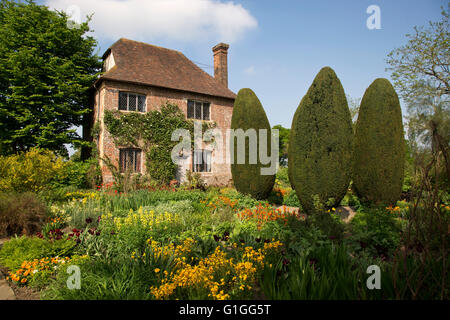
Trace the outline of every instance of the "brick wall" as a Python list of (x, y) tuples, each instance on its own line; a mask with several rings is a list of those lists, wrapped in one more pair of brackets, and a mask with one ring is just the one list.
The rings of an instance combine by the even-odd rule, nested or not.
[[(146, 95), (146, 103), (147, 111), (154, 110), (167, 102), (178, 105), (184, 114), (187, 115), (187, 100), (197, 100), (210, 102), (210, 118), (212, 122), (216, 122), (217, 128), (222, 131), (223, 139), (223, 144), (222, 151), (226, 148), (225, 130), (230, 128), (234, 100), (217, 97), (212, 97), (204, 95), (162, 88), (131, 84), (122, 82), (103, 80), (97, 91), (94, 106), (94, 115), (95, 121), (99, 120), (101, 129), (98, 144), (99, 155), (102, 158), (108, 157), (117, 167), (119, 160), (119, 149), (116, 147), (112, 137), (106, 129), (103, 120), (103, 115), (105, 110), (118, 110), (119, 91), (126, 91)], [(211, 144), (204, 144), (204, 149), (212, 150), (212, 161), (211, 172), (206, 172), (200, 173), (205, 181), (210, 185), (228, 185), (231, 181), (231, 176), (230, 165), (225, 163), (214, 163), (216, 156), (216, 151)], [(192, 156), (189, 156), (177, 172), (177, 180), (184, 182), (186, 169), (192, 169)], [(112, 175), (108, 168), (101, 162), (104, 183), (113, 181)], [(145, 173), (145, 155), (141, 153), (142, 173)]]

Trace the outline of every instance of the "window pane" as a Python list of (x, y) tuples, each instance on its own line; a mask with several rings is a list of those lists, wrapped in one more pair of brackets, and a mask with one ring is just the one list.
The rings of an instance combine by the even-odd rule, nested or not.
[(201, 121), (202, 117), (201, 115), (202, 109), (202, 103), (200, 102), (195, 102), (195, 119), (200, 119)]
[(203, 106), (203, 120), (210, 120), (210, 104), (208, 103), (204, 103)]
[(211, 172), (212, 153), (210, 152), (212, 151), (206, 151), (205, 149), (204, 156), (204, 157), (206, 168), (205, 167), (206, 172)]
[(127, 110), (127, 100), (128, 94), (123, 92), (119, 92), (119, 110)]
[(135, 162), (135, 172), (141, 172), (141, 152), (140, 150), (136, 150), (135, 153), (136, 157)]
[(193, 153), (193, 172), (211, 172), (212, 152), (208, 150), (195, 150)]
[(193, 119), (194, 117), (194, 102), (192, 101), (188, 101), (187, 110), (187, 118), (189, 119)]
[(137, 96), (134, 94), (129, 94), (129, 100), (128, 104), (129, 102), (128, 109), (130, 111), (136, 111), (137, 103), (136, 104), (137, 100)]
[(125, 170), (125, 163), (124, 154), (124, 150), (120, 150), (119, 153), (119, 160), (120, 172), (124, 172)]
[(193, 162), (193, 171), (196, 172), (202, 172), (202, 162), (203, 164), (202, 157), (202, 150), (195, 150), (193, 154), (194, 157)]
[(141, 112), (145, 112), (145, 108), (146, 96), (139, 95), (138, 98), (138, 111)]

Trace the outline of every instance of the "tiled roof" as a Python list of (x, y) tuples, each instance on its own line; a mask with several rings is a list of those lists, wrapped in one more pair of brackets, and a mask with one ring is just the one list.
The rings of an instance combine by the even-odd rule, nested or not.
[(115, 62), (115, 66), (103, 74), (100, 79), (106, 79), (136, 83), (204, 94), (214, 96), (235, 99), (235, 94), (204, 71), (178, 51), (164, 48), (144, 43), (121, 38), (110, 47), (105, 53), (103, 57), (104, 59), (111, 51)]

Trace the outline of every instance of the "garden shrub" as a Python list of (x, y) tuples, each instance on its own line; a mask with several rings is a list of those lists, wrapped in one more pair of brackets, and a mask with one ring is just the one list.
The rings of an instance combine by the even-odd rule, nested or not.
[(276, 175), (276, 179), (280, 184), (283, 187), (289, 187), (290, 185), (290, 183), (288, 175), (288, 167), (279, 167), (279, 168)]
[(37, 148), (33, 148), (29, 151), (15, 155), (5, 156), (0, 156), (0, 191), (5, 191), (22, 192), (31, 191), (36, 192), (48, 187), (51, 182), (59, 175), (63, 174), (65, 169), (65, 165), (61, 157), (57, 157), (52, 151)]
[(13, 271), (17, 270), (24, 261), (33, 261), (34, 259), (38, 259), (46, 257), (57, 257), (55, 256), (63, 257), (70, 256), (74, 250), (75, 242), (71, 240), (56, 240), (52, 241), (43, 239), (36, 237), (29, 237), (23, 236), (14, 238), (4, 243), (0, 250), (0, 263), (4, 266)]
[[(261, 175), (261, 168), (268, 167), (268, 165), (263, 165), (257, 155), (257, 164), (250, 164), (249, 147), (249, 139), (245, 138), (245, 163), (241, 164), (237, 163), (238, 157), (238, 147), (237, 138), (230, 142), (234, 144), (234, 152), (231, 156), (233, 160), (231, 166), (231, 171), (234, 185), (238, 191), (244, 194), (249, 194), (256, 199), (266, 199), (273, 187), (275, 179), (275, 175)], [(256, 129), (257, 149), (258, 154), (261, 147), (259, 143), (260, 129), (266, 129), (268, 142), (267, 145), (267, 151), (270, 152), (271, 140), (271, 128), (265, 112), (259, 100), (255, 94), (251, 89), (246, 88), (239, 91), (234, 104), (233, 113), (231, 123), (231, 129), (241, 129), (245, 132), (249, 129)]]
[(356, 251), (365, 250), (369, 251), (373, 255), (388, 258), (399, 245), (401, 237), (401, 226), (398, 220), (394, 216), (384, 208), (373, 207), (375, 208), (366, 208), (356, 214), (350, 222), (350, 229), (353, 236), (348, 240)]
[(354, 187), (359, 197), (366, 201), (375, 203), (394, 204), (401, 196), (405, 161), (405, 145), (401, 110), (398, 97), (390, 82), (386, 79), (376, 79), (367, 89), (362, 99), (356, 126), (354, 156), (354, 168), (353, 179)]
[(64, 188), (68, 186), (73, 186), (77, 188), (88, 188), (92, 187), (94, 183), (98, 182), (99, 176), (97, 170), (98, 163), (96, 159), (91, 159), (85, 162), (79, 161), (64, 161), (63, 158), (57, 156), (51, 151), (45, 149), (33, 148), (28, 151), (16, 155), (4, 156), (0, 156), (0, 191), (15, 192), (28, 192), (26, 191), (38, 192), (58, 188)]
[(43, 223), (47, 213), (47, 207), (34, 193), (28, 192), (20, 194), (12, 193), (0, 193), (0, 237), (25, 234), (26, 235), (33, 235), (41, 229)]
[(296, 193), (295, 190), (293, 190), (289, 192), (283, 197), (283, 205), (294, 207), (300, 207), (301, 209), (301, 205), (299, 201)]
[(353, 141), (353, 132), (351, 118), (344, 90), (334, 71), (329, 66), (321, 69), (299, 105), (293, 119), (289, 147), (289, 163), (290, 179), (302, 206), (308, 213), (314, 209), (313, 195), (318, 195), (322, 203), (329, 202), (330, 199), (334, 199), (334, 203), (329, 203), (330, 207), (338, 205), (345, 194), (350, 180), (351, 170), (351, 156)]
[(96, 174), (98, 164), (98, 160), (94, 158), (84, 161), (75, 161), (71, 160), (64, 163), (64, 170), (60, 171), (51, 182), (50, 185), (53, 188), (62, 188), (68, 186), (73, 186), (77, 188), (82, 189), (92, 188), (97, 185), (100, 180), (98, 172)]

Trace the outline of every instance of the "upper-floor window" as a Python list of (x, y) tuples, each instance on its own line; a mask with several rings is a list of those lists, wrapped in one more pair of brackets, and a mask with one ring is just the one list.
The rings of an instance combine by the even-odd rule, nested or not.
[(187, 111), (187, 118), (190, 119), (206, 120), (210, 120), (210, 104), (209, 102), (205, 102), (190, 100), (188, 100)]
[(119, 92), (119, 110), (132, 111), (145, 112), (146, 108), (146, 96), (144, 95), (126, 92)]
[(141, 172), (141, 151), (140, 149), (130, 148), (119, 149), (119, 160), (120, 172), (130, 171), (133, 172), (137, 172), (137, 173)]

